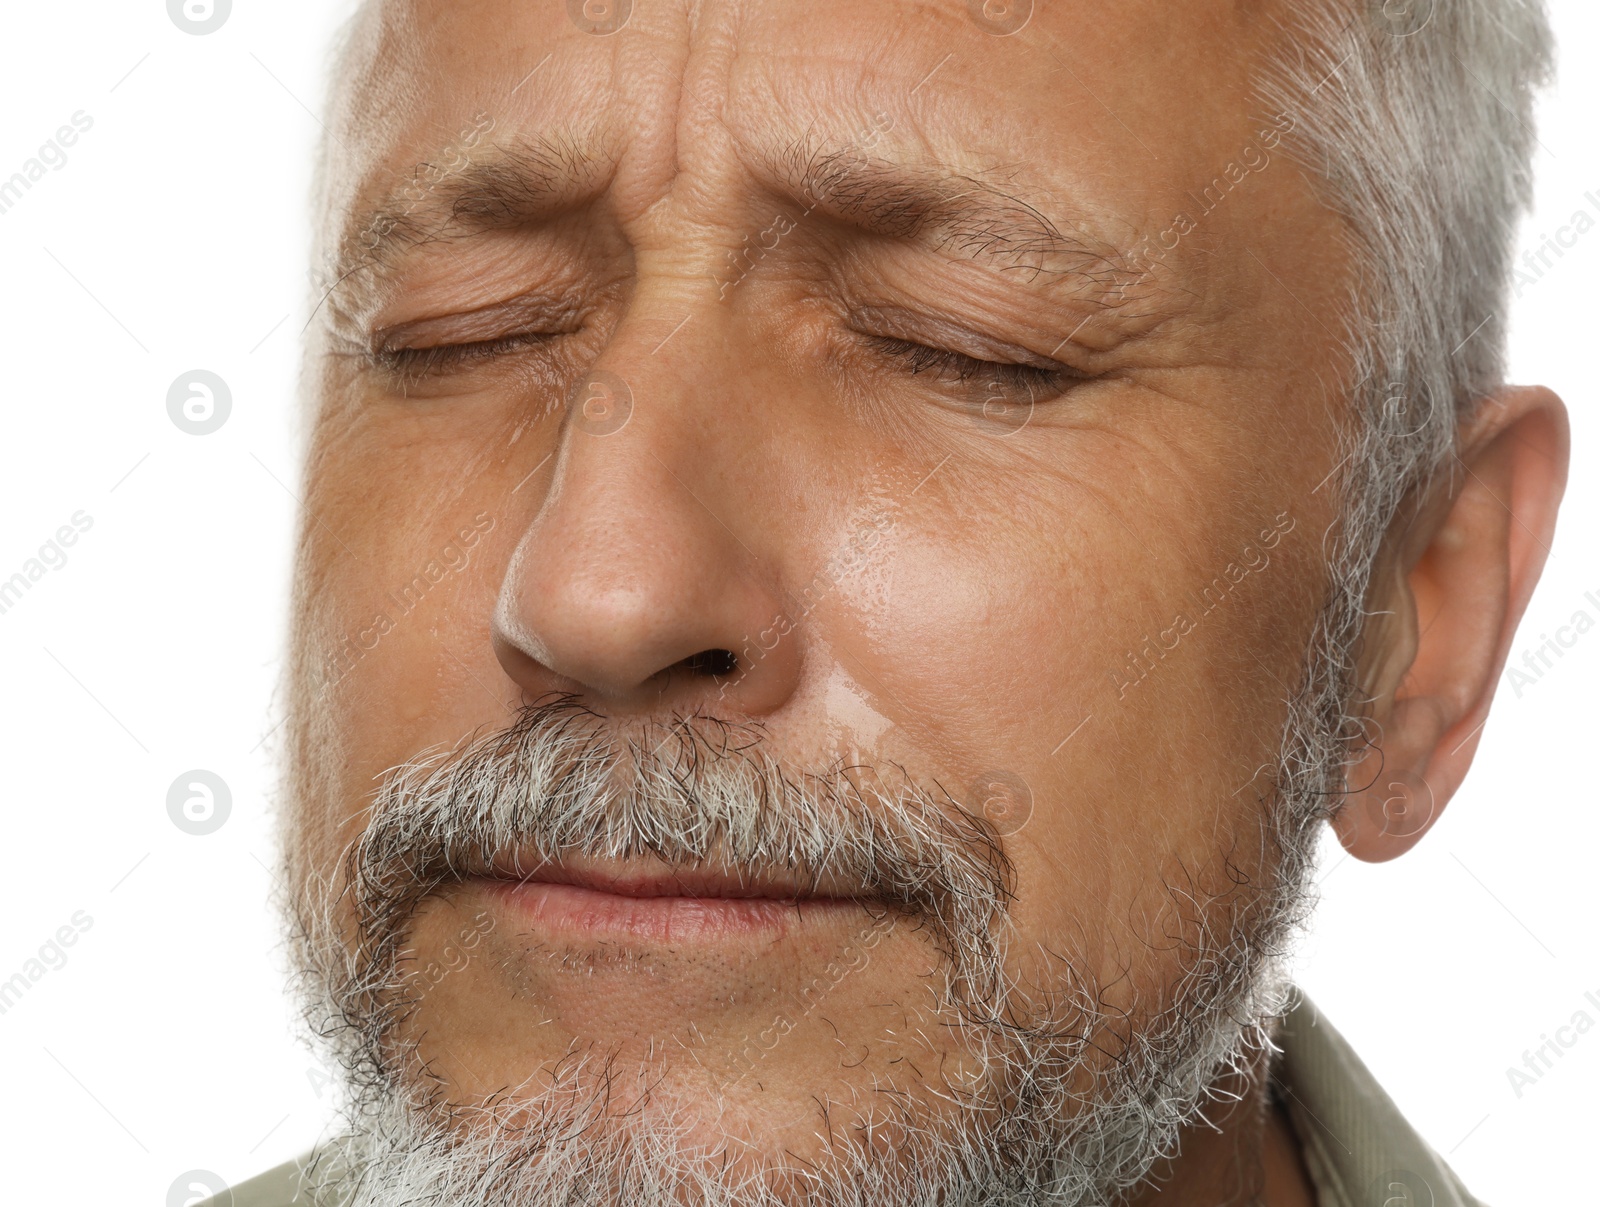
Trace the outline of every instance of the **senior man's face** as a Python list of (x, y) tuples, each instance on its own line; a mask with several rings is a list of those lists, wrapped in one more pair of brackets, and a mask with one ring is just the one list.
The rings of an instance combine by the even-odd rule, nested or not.
[[(1251, 78), (1274, 48), (1245, 5), (1057, 2), (1031, 14), (972, 3), (717, 0), (613, 6), (419, 0), (378, 6), (359, 23), (331, 137), (325, 258), (333, 286), (318, 314), (297, 618), (291, 867), (356, 1083), (436, 1128), (542, 1166), (544, 1182), (696, 1168), (671, 1193), (751, 1179), (779, 1198), (1000, 1177), (1081, 1129), (1164, 1135), (1220, 1050), (1278, 932), (1286, 867), (1278, 755), (1327, 581), (1321, 557), (1347, 367), (1329, 330), (1349, 283), (1329, 217), (1280, 146), (1294, 119), (1252, 107)], [(1147, 1112), (1107, 1103), (1132, 1086)]]

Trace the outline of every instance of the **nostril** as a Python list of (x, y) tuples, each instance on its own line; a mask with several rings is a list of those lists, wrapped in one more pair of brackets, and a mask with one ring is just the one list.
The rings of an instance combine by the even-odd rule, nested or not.
[(711, 676), (725, 676), (733, 673), (738, 667), (738, 657), (731, 651), (719, 648), (701, 651), (681, 661), (677, 666), (689, 670), (692, 674)]

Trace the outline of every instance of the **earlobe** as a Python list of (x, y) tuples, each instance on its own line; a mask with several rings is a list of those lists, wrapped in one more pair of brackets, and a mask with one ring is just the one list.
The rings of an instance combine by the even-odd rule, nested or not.
[(1368, 683), (1368, 750), (1346, 773), (1346, 796), (1332, 823), (1349, 854), (1372, 863), (1394, 858), (1416, 845), (1460, 786), (1472, 762), (1512, 640), (1546, 560), (1566, 479), (1570, 438), (1565, 407), (1549, 389), (1511, 387), (1486, 400), (1463, 430), (1459, 454), (1442, 478), (1453, 493), (1417, 510), (1408, 530), (1391, 533), (1391, 574), (1372, 606), (1374, 616), (1389, 618), (1373, 634), (1381, 647)]
[(1345, 771), (1346, 797), (1331, 821), (1343, 847), (1355, 858), (1374, 863), (1389, 861), (1411, 849), (1430, 828), (1460, 782), (1445, 780), (1440, 771), (1419, 760), (1417, 752), (1434, 750), (1443, 721), (1430, 697), (1410, 697), (1396, 700), (1391, 721), (1366, 758)]

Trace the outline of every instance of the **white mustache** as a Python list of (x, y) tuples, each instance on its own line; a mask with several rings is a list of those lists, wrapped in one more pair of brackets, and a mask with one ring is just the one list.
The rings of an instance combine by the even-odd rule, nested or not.
[(567, 696), (524, 708), (509, 727), (391, 770), (374, 801), (368, 826), (347, 854), (345, 889), (355, 906), (364, 958), (381, 963), (394, 953), (410, 916), (424, 899), (511, 857), (522, 867), (574, 857), (614, 861), (651, 857), (675, 869), (716, 869), (754, 882), (766, 878), (827, 884), (833, 895), (851, 896), (913, 915), (928, 926), (951, 965), (951, 981), (968, 998), (992, 998), (1000, 986), (996, 940), (1012, 891), (1012, 869), (1000, 836), (989, 822), (936, 786), (857, 765), (796, 773), (766, 752), (759, 728), (697, 717), (649, 726), (620, 741), (599, 716)]

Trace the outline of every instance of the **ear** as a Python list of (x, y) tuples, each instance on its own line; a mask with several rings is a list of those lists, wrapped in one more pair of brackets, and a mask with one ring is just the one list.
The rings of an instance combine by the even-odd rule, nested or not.
[(1349, 854), (1372, 863), (1391, 859), (1414, 847), (1454, 795), (1470, 766), (1513, 638), (1546, 560), (1567, 475), (1570, 439), (1566, 408), (1552, 392), (1541, 387), (1507, 388), (1484, 401), (1461, 435), (1459, 456), (1440, 473), (1447, 488), (1412, 512), (1388, 545), (1369, 606), (1379, 622), (1368, 632), (1363, 681), (1371, 701), (1367, 729), (1374, 746), (1346, 772), (1347, 795), (1332, 823)]

